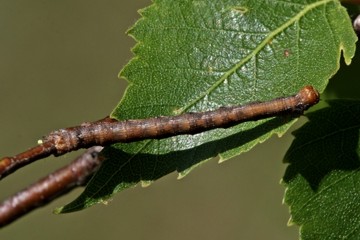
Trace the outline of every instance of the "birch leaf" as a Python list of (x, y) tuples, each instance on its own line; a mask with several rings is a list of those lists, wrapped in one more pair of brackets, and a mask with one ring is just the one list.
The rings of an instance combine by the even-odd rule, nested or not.
[(360, 234), (360, 217), (359, 213), (360, 207), (360, 148), (359, 143), (360, 117), (360, 101), (354, 100), (335, 100), (329, 102), (329, 106), (318, 111), (307, 114), (310, 121), (294, 133), (296, 138), (285, 156), (285, 160), (290, 164), (286, 171), (283, 181), (287, 188), (284, 202), (289, 205), (291, 212), (291, 224), (298, 224), (301, 228), (301, 239), (307, 240), (318, 239), (358, 239)]
[[(138, 42), (132, 52), (136, 55), (119, 75), (130, 83), (124, 97), (112, 113), (112, 117), (120, 120), (152, 117), (163, 115), (175, 115), (187, 112), (198, 112), (216, 109), (222, 106), (237, 105), (252, 101), (262, 101), (294, 94), (305, 85), (314, 85), (321, 93), (326, 86), (330, 77), (338, 70), (340, 57), (342, 51), (346, 63), (350, 63), (355, 51), (356, 36), (353, 31), (349, 17), (339, 1), (331, 0), (300, 0), (292, 1), (238, 0), (184, 0), (180, 1), (154, 0), (153, 4), (140, 12), (142, 17), (128, 32)], [(173, 171), (179, 172), (179, 178), (183, 177), (200, 164), (216, 156), (220, 156), (220, 161), (224, 161), (250, 149), (269, 138), (274, 134), (281, 135), (286, 132), (294, 121), (286, 118), (274, 118), (260, 121), (246, 123), (227, 129), (218, 129), (194, 135), (184, 135), (162, 140), (150, 140), (128, 144), (115, 144), (104, 149), (104, 155), (108, 158), (80, 197), (72, 203), (56, 211), (65, 212), (79, 210), (99, 202), (103, 202), (115, 193), (141, 182), (147, 184)]]

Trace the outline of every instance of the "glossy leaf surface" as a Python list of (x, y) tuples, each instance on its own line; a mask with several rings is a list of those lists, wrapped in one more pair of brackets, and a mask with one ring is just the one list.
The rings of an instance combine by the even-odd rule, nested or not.
[[(142, 17), (128, 33), (138, 41), (133, 51), (135, 56), (119, 75), (129, 81), (129, 86), (124, 97), (112, 113), (112, 117), (120, 120), (152, 117), (163, 115), (175, 115), (187, 112), (197, 112), (215, 109), (222, 106), (236, 105), (252, 101), (262, 101), (294, 94), (305, 85), (313, 85), (322, 93), (329, 79), (338, 69), (342, 49), (345, 60), (349, 64), (354, 53), (356, 37), (353, 32), (350, 21), (345, 9), (336, 1), (325, 0), (321, 1), (281, 1), (237, 0), (203, 1), (187, 0), (181, 1), (155, 0), (151, 6), (141, 11)], [(271, 119), (242, 124), (228, 129), (218, 129), (194, 135), (184, 135), (162, 140), (150, 140), (128, 144), (116, 144), (105, 149), (104, 154), (108, 158), (81, 196), (72, 203), (59, 211), (65, 212), (78, 210), (106, 200), (115, 193), (140, 182), (147, 184), (173, 171), (179, 171), (179, 177), (183, 177), (195, 167), (207, 160), (217, 156), (223, 161), (246, 151), (275, 134), (281, 135), (294, 123), (290, 118), (280, 117)]]

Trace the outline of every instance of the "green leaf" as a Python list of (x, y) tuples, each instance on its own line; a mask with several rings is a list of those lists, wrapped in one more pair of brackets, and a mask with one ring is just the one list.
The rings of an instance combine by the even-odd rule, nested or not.
[[(329, 78), (338, 70), (341, 50), (344, 52), (345, 61), (349, 64), (354, 54), (356, 37), (345, 9), (336, 1), (267, 1), (251, 0), (247, 1), (233, 0), (206, 1), (186, 0), (179, 1), (155, 0), (151, 6), (141, 11), (142, 17), (128, 33), (138, 41), (133, 51), (135, 56), (119, 75), (128, 80), (130, 85), (118, 106), (114, 110), (111, 116), (120, 120), (152, 117), (163, 115), (175, 115), (187, 112), (197, 112), (215, 109), (223, 106), (236, 105), (252, 101), (260, 101), (294, 94), (305, 85), (314, 85), (320, 92), (324, 90)], [(229, 129), (218, 129), (191, 136), (187, 135), (161, 140), (150, 140), (128, 144), (116, 144), (104, 150), (104, 155), (108, 158), (79, 199), (59, 211), (64, 212), (78, 210), (105, 200), (117, 192), (141, 182), (147, 184), (173, 171), (178, 171), (180, 179), (201, 163), (216, 156), (220, 156), (220, 161), (224, 161), (250, 149), (257, 144), (266, 140), (273, 134), (282, 135), (294, 121), (283, 117), (242, 124)]]
[(285, 156), (285, 160), (290, 163), (287, 169), (283, 180), (287, 188), (285, 198), (285, 202), (291, 207), (291, 223), (295, 223), (301, 226), (301, 239), (358, 239), (360, 235), (360, 214), (360, 157), (359, 135), (360, 125), (360, 100), (336, 100), (328, 102), (329, 106), (325, 108), (307, 115), (310, 121), (294, 133), (296, 138)]

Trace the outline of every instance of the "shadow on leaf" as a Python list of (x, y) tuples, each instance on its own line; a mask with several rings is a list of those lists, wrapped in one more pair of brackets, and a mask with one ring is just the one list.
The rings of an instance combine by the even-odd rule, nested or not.
[[(74, 201), (61, 209), (61, 213), (76, 211), (104, 201), (110, 197), (115, 193), (135, 185), (141, 181), (148, 182), (152, 182), (166, 175), (175, 171), (181, 172), (193, 167), (202, 162), (217, 156), (219, 154), (242, 146), (262, 137), (262, 136), (283, 125), (292, 121), (291, 117), (284, 117), (280, 118), (273, 118), (249, 130), (232, 135), (222, 139), (206, 143), (197, 147), (186, 150), (171, 152), (167, 154), (146, 154), (142, 153), (136, 154), (130, 154), (111, 146), (104, 149), (103, 154), (107, 159), (102, 165), (83, 193)], [(160, 141), (158, 140), (147, 140), (142, 142), (143, 149), (149, 141)]]
[(283, 178), (284, 182), (288, 184), (300, 174), (305, 179), (313, 191), (317, 191), (323, 179), (330, 173), (334, 171), (354, 171), (360, 168), (359, 149), (360, 107), (360, 101), (352, 100), (333, 100), (328, 102), (329, 106), (306, 115), (311, 120), (298, 130), (294, 132), (295, 139), (289, 149), (285, 156), (284, 161), (290, 164), (287, 169)]

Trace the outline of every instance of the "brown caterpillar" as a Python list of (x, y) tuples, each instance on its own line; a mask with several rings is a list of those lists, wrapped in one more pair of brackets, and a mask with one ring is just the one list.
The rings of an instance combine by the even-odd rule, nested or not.
[(193, 113), (187, 113), (176, 116), (166, 116), (144, 119), (118, 121), (107, 118), (96, 122), (83, 124), (79, 126), (58, 130), (51, 133), (44, 139), (44, 142), (53, 142), (56, 149), (55, 155), (60, 155), (70, 151), (97, 145), (103, 146), (118, 142), (130, 142), (147, 139), (160, 139), (182, 134), (194, 134), (216, 128), (225, 128), (233, 126), (243, 122), (256, 120), (286, 114), (301, 114), (310, 107), (319, 102), (319, 93), (311, 86), (305, 86), (295, 95), (287, 97), (277, 98), (269, 101), (261, 102), (254, 102), (243, 105), (230, 107), (222, 107), (216, 110), (212, 111)]

